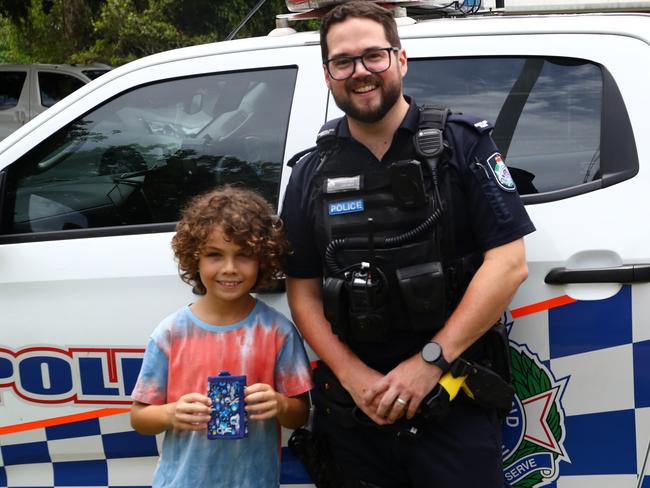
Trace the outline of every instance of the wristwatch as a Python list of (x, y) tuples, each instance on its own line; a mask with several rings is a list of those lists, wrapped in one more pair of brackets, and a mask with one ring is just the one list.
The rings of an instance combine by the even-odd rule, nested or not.
[(424, 346), (421, 351), (421, 355), (424, 361), (430, 364), (436, 365), (441, 369), (443, 374), (447, 372), (451, 368), (451, 364), (445, 359), (443, 353), (442, 348), (438, 342), (432, 341)]

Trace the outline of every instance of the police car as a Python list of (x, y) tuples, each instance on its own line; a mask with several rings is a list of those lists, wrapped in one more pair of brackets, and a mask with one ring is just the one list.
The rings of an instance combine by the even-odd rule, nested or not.
[[(295, 33), (291, 21), (315, 15), (310, 9), (333, 1), (286, 0), (289, 9), (272, 35), (180, 49), (147, 57), (110, 71), (71, 95), (0, 142), (0, 487), (84, 486), (89, 487), (150, 486), (161, 439), (138, 435), (129, 427), (130, 392), (137, 377), (147, 337), (160, 319), (193, 299), (188, 287), (180, 281), (169, 244), (179, 208), (190, 196), (219, 184), (237, 181), (257, 190), (279, 207), (290, 170), (284, 163), (295, 153), (313, 144), (323, 122), (340, 115), (324, 84), (317, 32)], [(517, 397), (504, 423), (504, 481), (515, 487), (650, 487), (650, 228), (646, 214), (650, 204), (650, 96), (650, 17), (637, 11), (650, 9), (650, 2), (511, 2), (475, 3), (393, 2), (409, 64), (404, 90), (419, 102), (440, 102), (456, 111), (480, 115), (495, 125), (494, 136), (538, 231), (526, 237), (530, 274), (506, 313)], [(285, 447), (281, 483), (288, 487), (311, 486), (307, 476)], [(266, 293), (263, 299), (288, 314), (284, 294)]]

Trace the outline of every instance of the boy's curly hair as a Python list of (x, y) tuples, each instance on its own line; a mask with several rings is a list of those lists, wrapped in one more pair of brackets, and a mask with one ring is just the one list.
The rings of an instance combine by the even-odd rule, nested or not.
[(176, 233), (172, 240), (172, 247), (178, 262), (179, 273), (182, 280), (192, 286), (195, 294), (204, 295), (207, 291), (199, 276), (199, 257), (214, 229), (220, 227), (224, 233), (224, 237), (252, 253), (259, 261), (258, 277), (255, 288), (269, 285), (274, 277), (281, 272), (288, 249), (288, 243), (283, 233), (281, 220), (275, 216), (272, 206), (261, 196), (253, 191), (227, 185), (210, 192), (194, 197), (181, 212), (181, 218), (176, 227)]

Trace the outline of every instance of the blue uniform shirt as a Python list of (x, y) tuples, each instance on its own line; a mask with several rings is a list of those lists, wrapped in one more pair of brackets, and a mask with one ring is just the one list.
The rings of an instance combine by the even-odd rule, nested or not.
[[(516, 240), (536, 230), (528, 216), (496, 146), (490, 136), (492, 125), (481, 119), (460, 115), (451, 115), (448, 119), (444, 135), (452, 150), (450, 178), (456, 189), (453, 200), (447, 207), (454, 223), (454, 257), (461, 257), (477, 251), (485, 251)], [(313, 216), (316, 211), (310, 198), (312, 176), (319, 161), (318, 151), (305, 156), (294, 168), (286, 192), (282, 210), (282, 217), (293, 252), (288, 261), (287, 274), (292, 277), (311, 278), (323, 276), (321, 244), (317, 244)], [(409, 110), (394, 136), (391, 146), (380, 161), (364, 146), (351, 137), (346, 118), (341, 119), (335, 130), (342, 149), (338, 156), (367, 162), (368, 165), (389, 164), (399, 159), (405, 147), (412, 147), (412, 138), (418, 128), (419, 116), (417, 105), (411, 101)]]

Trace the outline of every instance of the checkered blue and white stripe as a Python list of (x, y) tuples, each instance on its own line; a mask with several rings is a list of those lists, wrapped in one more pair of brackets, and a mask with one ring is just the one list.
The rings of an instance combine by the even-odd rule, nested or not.
[(566, 435), (564, 447), (571, 462), (559, 462), (560, 479), (546, 486), (562, 488), (650, 488), (650, 476), (645, 476), (639, 485), (650, 442), (650, 330), (647, 326), (650, 315), (648, 288), (623, 286), (619, 293), (607, 300), (591, 301), (580, 301), (517, 319), (510, 331), (510, 340), (523, 344), (536, 353), (558, 379), (568, 377), (568, 383), (562, 399)]
[(49, 427), (0, 436), (0, 486), (25, 487), (82, 486), (103, 487), (150, 486), (152, 477), (158, 458), (159, 445), (157, 436), (140, 436), (130, 428), (128, 413)]
[[(650, 286), (625, 286), (614, 296), (606, 300), (577, 302), (517, 318), (510, 331), (510, 339), (536, 354), (557, 379), (568, 378), (561, 400), (564, 417), (564, 450), (571, 462), (559, 461), (560, 478), (546, 485), (552, 488), (650, 488), (650, 477), (643, 474), (650, 443), (650, 328), (646, 326), (650, 312)], [(117, 488), (150, 486), (160, 447), (160, 437), (142, 436), (131, 430), (127, 413), (0, 436), (0, 487), (47, 488), (58, 486)], [(304, 488), (311, 486), (303, 469), (284, 447), (281, 480), (282, 486)]]
[[(51, 427), (34, 429), (0, 436), (0, 487), (48, 488), (63, 486), (102, 488), (137, 488), (150, 487), (162, 442), (162, 436), (143, 436), (133, 431), (130, 426), (128, 413), (110, 416)], [(299, 463), (285, 447), (283, 451), (283, 463), (281, 477), (282, 486), (297, 488), (312, 486)]]

